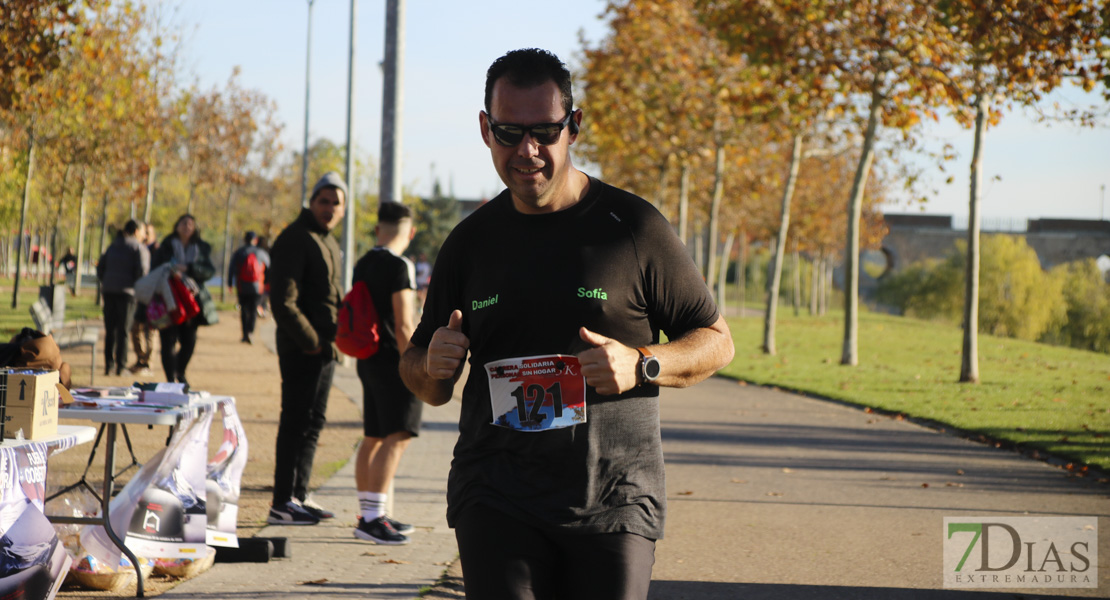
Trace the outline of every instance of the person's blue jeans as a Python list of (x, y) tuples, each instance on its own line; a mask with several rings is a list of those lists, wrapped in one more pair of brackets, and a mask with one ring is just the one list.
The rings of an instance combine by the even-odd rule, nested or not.
[(290, 350), (279, 351), (279, 367), (282, 379), (282, 406), (276, 442), (273, 506), (283, 504), (293, 498), (304, 500), (307, 494), (319, 435), (326, 421), (327, 403), (336, 364), (325, 350), (324, 354), (312, 355)]

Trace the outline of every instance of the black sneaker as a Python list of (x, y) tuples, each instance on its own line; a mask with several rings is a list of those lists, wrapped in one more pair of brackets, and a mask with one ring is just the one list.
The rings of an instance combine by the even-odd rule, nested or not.
[(269, 512), (267, 523), (275, 525), (315, 525), (319, 523), (319, 518), (318, 518), (298, 504), (292, 501), (288, 501), (283, 504), (272, 507)]
[(332, 519), (335, 515), (334, 513), (315, 502), (313, 498), (310, 496), (300, 503), (302, 508), (320, 520)]
[(410, 543), (410, 538), (400, 533), (389, 524), (385, 517), (380, 517), (369, 522), (364, 521), (360, 515), (354, 533), (357, 538), (385, 545), (402, 545)]
[(384, 519), (399, 533), (407, 535), (413, 533), (415, 529), (412, 524), (399, 522), (385, 515)]

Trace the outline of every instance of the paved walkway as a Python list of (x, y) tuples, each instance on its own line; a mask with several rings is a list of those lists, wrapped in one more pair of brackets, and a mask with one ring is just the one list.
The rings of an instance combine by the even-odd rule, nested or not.
[[(916, 599), (1110, 597), (1110, 521), (1101, 518), (1099, 589), (964, 592), (941, 589), (942, 524), (944, 516), (1037, 515), (1110, 516), (1110, 487), (1015, 454), (840, 405), (713, 378), (689, 390), (663, 390), (662, 425), (667, 464), (669, 515), (665, 539), (659, 542), (650, 597), (655, 600), (775, 599)], [(457, 554), (453, 535), (445, 522), (444, 489), (457, 424), (458, 402), (426, 410), (422, 435), (409, 447), (396, 482), (396, 515), (417, 525), (412, 544), (401, 547), (376, 546), (354, 539), (350, 530), (356, 512), (350, 463), (315, 493), (320, 500), (339, 510), (335, 524), (306, 527), (267, 527), (260, 535), (289, 537), (293, 556), (263, 564), (220, 564), (162, 596), (183, 599), (234, 598), (414, 598), (439, 578)], [(336, 386), (358, 399), (361, 392), (352, 368), (341, 368)]]

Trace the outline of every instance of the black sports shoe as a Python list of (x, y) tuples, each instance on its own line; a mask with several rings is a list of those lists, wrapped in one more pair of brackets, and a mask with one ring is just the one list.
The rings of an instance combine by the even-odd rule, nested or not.
[(364, 521), (360, 515), (354, 533), (357, 538), (385, 545), (402, 545), (407, 544), (411, 541), (409, 537), (400, 533), (389, 524), (383, 516), (368, 522)]
[(270, 509), (267, 521), (269, 524), (280, 525), (315, 525), (319, 523), (319, 519), (294, 501), (288, 501), (283, 504), (274, 506)]
[(315, 502), (313, 498), (310, 496), (300, 503), (302, 508), (320, 520), (331, 519), (335, 517), (334, 513)]
[(385, 515), (384, 519), (399, 533), (407, 535), (413, 533), (415, 529), (412, 524), (399, 522)]

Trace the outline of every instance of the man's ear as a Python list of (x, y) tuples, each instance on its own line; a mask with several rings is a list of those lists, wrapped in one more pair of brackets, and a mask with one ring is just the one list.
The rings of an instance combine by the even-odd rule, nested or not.
[[(569, 132), (571, 136), (577, 136), (580, 130), (580, 125), (582, 118), (582, 110), (578, 109), (573, 114), (568, 124)], [(572, 144), (575, 140), (571, 140)]]
[(483, 142), (487, 147), (490, 147), (489, 130), (486, 113), (483, 111), (479, 111), (479, 119), (481, 130), (481, 134)]

